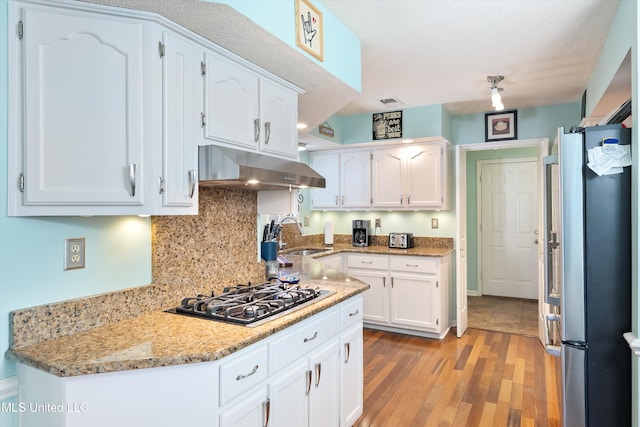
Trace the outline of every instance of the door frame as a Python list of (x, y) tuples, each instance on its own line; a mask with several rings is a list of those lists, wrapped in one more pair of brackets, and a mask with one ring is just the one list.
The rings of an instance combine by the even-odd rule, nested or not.
[[(477, 214), (476, 218), (477, 242), (477, 252), (478, 256), (477, 263), (477, 277), (479, 278), (477, 286), (477, 296), (483, 296), (483, 281), (482, 276), (483, 254), (482, 248), (483, 236), (480, 225), (481, 223), (482, 201), (481, 197), (483, 188), (480, 178), (482, 171), (482, 165), (491, 164), (516, 163), (535, 163), (539, 166), (539, 155), (535, 157), (530, 157), (512, 158), (488, 160), (481, 160), (477, 162), (476, 179), (477, 184), (476, 189), (476, 194)], [(539, 196), (540, 192), (539, 183), (539, 178), (536, 181), (536, 202), (539, 202)], [(540, 214), (540, 208), (538, 204), (538, 214)], [(538, 250), (536, 250), (536, 259), (538, 256)], [(535, 225), (538, 226), (539, 222), (538, 220)], [(538, 279), (536, 283), (540, 283)]]
[[(456, 145), (455, 150), (456, 180), (455, 184), (456, 188), (456, 235), (455, 248), (459, 247), (461, 236), (465, 239), (467, 235), (466, 222), (461, 220), (466, 217), (466, 212), (467, 208), (466, 199), (467, 195), (466, 190), (466, 155), (467, 151), (481, 151), (499, 149), (527, 147), (540, 147), (544, 145), (548, 145), (549, 138), (534, 138), (530, 139), (476, 143)], [(467, 329), (467, 306), (466, 302), (467, 286), (466, 276), (467, 278), (466, 264), (461, 266), (461, 251), (457, 249), (455, 254), (456, 264), (456, 318), (457, 336), (461, 337)], [(465, 166), (464, 170), (460, 170), (461, 158), (462, 162)], [(461, 209), (464, 209), (464, 215), (461, 214)], [(461, 185), (461, 179), (465, 180)]]

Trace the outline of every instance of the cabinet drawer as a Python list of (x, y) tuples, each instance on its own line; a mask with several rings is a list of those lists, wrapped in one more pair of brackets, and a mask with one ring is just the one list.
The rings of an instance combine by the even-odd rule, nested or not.
[(388, 257), (386, 256), (365, 255), (357, 254), (349, 254), (347, 257), (347, 264), (348, 268), (371, 269), (387, 270), (389, 268)]
[(229, 356), (230, 361), (226, 361), (220, 365), (220, 406), (267, 378), (268, 370), (268, 352), (266, 344), (245, 352), (239, 352), (242, 354)]
[(325, 315), (320, 317), (316, 320), (303, 324), (291, 331), (287, 331), (286, 335), (279, 338), (275, 339), (269, 343), (269, 350), (271, 374), (275, 373), (304, 355), (318, 347), (329, 339), (338, 335), (340, 331), (340, 311), (336, 309)]
[(437, 274), (438, 268), (438, 259), (436, 258), (423, 257), (419, 258), (413, 257), (395, 256), (390, 258), (390, 270), (394, 271), (422, 273)]
[(342, 331), (357, 323), (362, 322), (363, 316), (363, 300), (361, 296), (357, 296), (354, 301), (347, 302), (341, 309)]

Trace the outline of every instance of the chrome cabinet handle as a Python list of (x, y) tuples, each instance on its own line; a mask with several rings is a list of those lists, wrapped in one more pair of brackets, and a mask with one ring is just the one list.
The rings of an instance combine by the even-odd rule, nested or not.
[(410, 194), (408, 194), (407, 197), (407, 204), (409, 205), (411, 203), (410, 200)]
[(316, 378), (315, 387), (318, 388), (320, 382), (321, 376), (321, 363), (317, 363), (315, 364)]
[(258, 371), (259, 367), (259, 365), (255, 365), (251, 372), (250, 372), (247, 374), (240, 374), (236, 377), (236, 381), (238, 381), (246, 378), (253, 375)]
[(265, 144), (268, 144), (270, 140), (270, 122), (265, 122)]
[(349, 362), (350, 356), (350, 343), (346, 343), (344, 344), (345, 350), (345, 358), (344, 362), (345, 364)]
[(335, 205), (338, 206), (339, 204), (339, 199), (337, 195), (335, 197)]
[(381, 277), (383, 278), (383, 287), (386, 287), (386, 276)]
[(159, 179), (159, 194), (162, 195), (165, 191), (165, 181), (161, 176)]
[(394, 279), (395, 278), (391, 277), (391, 286), (393, 289), (394, 285)]
[(264, 427), (268, 427), (269, 423), (270, 411), (270, 399), (265, 400), (262, 405), (264, 423), (263, 424)]
[(305, 343), (313, 340), (317, 338), (318, 334), (317, 330), (311, 338), (304, 338), (304, 341), (302, 342), (306, 342)]
[(189, 198), (193, 200), (194, 193), (197, 185), (196, 174), (196, 170), (192, 169), (193, 170), (189, 170), (188, 174), (189, 182)]
[(135, 179), (136, 181), (136, 175), (137, 165), (135, 164), (130, 164), (129, 167), (129, 177), (131, 192), (131, 197), (135, 197), (136, 184)]
[(202, 111), (201, 113), (201, 128), (204, 128), (206, 124), (205, 114)]
[(400, 203), (402, 206), (403, 202), (403, 194), (400, 194)]
[(341, 198), (341, 203), (343, 206), (345, 202), (344, 199), (344, 195), (342, 195)]
[(406, 264), (406, 267), (414, 267), (416, 268), (420, 266), (417, 264)]
[(362, 264), (372, 264), (372, 261), (361, 261)]
[(311, 388), (312, 378), (312, 372), (311, 370), (307, 370), (306, 373), (306, 388), (305, 395), (308, 396), (310, 392)]
[(355, 315), (359, 314), (359, 309), (356, 309), (356, 311), (351, 313), (349, 313), (349, 317), (355, 316)]
[(255, 119), (254, 122), (254, 134), (255, 142), (258, 142), (260, 137), (260, 119)]

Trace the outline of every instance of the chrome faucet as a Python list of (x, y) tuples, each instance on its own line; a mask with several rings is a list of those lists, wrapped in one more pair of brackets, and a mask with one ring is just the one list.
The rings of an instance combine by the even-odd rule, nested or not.
[[(303, 235), (304, 231), (302, 227), (294, 215), (290, 214), (288, 214), (284, 216), (284, 218), (280, 221), (280, 225), (282, 225), (286, 223), (287, 222), (292, 222), (296, 224), (298, 228), (300, 234)], [(279, 236), (279, 251), (282, 251), (286, 246), (286, 242), (284, 242), (282, 237), (282, 233), (280, 233)]]

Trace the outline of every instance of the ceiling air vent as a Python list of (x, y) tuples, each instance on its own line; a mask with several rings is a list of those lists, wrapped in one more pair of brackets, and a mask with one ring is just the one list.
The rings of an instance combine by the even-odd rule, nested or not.
[(396, 104), (401, 104), (403, 103), (396, 98), (386, 98), (384, 99), (380, 99), (380, 102), (385, 105)]

